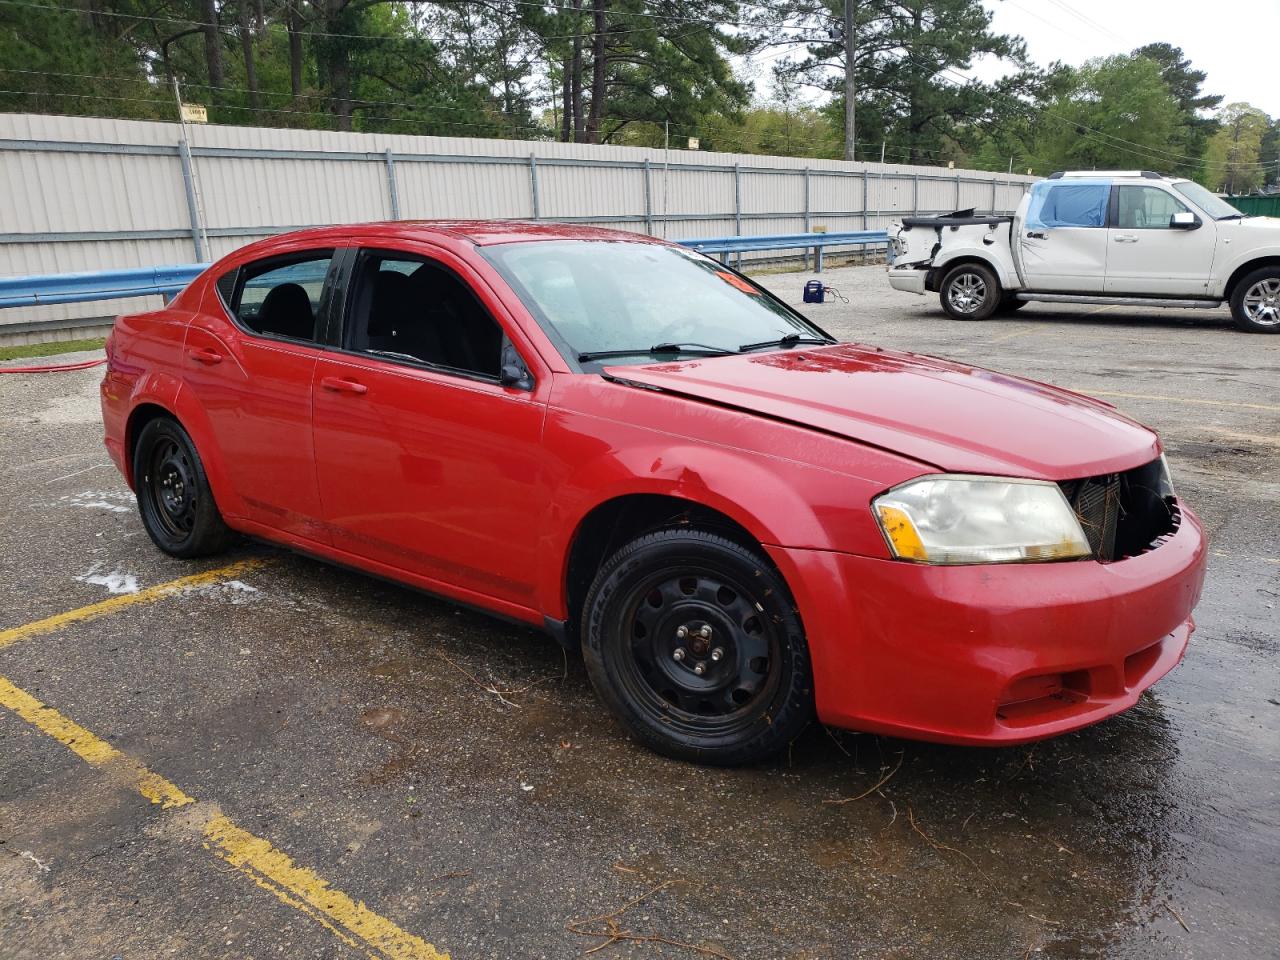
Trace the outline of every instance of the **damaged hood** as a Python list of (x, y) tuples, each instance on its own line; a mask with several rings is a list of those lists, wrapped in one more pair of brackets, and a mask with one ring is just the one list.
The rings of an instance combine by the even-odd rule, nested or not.
[(614, 366), (605, 371), (609, 377), (812, 428), (892, 451), (946, 471), (1061, 480), (1125, 470), (1153, 460), (1160, 452), (1156, 434), (1101, 402), (1067, 390), (935, 358), (850, 344), (826, 347), (786, 350), (638, 366)]

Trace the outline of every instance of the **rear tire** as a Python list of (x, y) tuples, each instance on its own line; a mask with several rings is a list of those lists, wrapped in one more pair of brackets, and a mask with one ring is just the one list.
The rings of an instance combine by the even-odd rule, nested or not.
[(152, 541), (164, 552), (180, 558), (193, 558), (218, 553), (227, 547), (233, 536), (217, 509), (201, 460), (188, 434), (174, 419), (159, 417), (148, 422), (140, 432), (133, 454), (134, 487), (143, 524)]
[(997, 278), (990, 269), (980, 263), (966, 263), (955, 267), (946, 274), (939, 289), (939, 297), (942, 309), (955, 320), (984, 320), (990, 317), (1001, 304), (1003, 295)]
[(1236, 285), (1231, 298), (1231, 311), (1236, 327), (1242, 331), (1256, 333), (1280, 333), (1280, 266), (1265, 266), (1248, 274)]
[(635, 739), (661, 754), (690, 761), (727, 766), (755, 762), (781, 750), (801, 732), (814, 716), (811, 668), (805, 635), (788, 589), (777, 571), (753, 551), (718, 534), (682, 527), (651, 532), (622, 547), (603, 565), (588, 593), (583, 610), (583, 655), (590, 679), (598, 695)]

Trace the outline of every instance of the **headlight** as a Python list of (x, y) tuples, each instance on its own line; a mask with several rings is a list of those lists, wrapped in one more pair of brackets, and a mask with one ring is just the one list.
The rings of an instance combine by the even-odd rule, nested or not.
[(1059, 486), (1052, 482), (991, 477), (942, 474), (917, 478), (883, 494), (872, 501), (876, 516), (894, 555), (901, 559), (934, 564), (965, 564), (1059, 560), (1089, 557), (1092, 552), (1082, 529)]

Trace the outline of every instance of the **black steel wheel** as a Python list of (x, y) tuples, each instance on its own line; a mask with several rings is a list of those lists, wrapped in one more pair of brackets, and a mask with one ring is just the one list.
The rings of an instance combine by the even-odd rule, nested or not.
[(177, 422), (165, 416), (149, 421), (140, 432), (134, 449), (133, 470), (135, 491), (143, 524), (154, 543), (166, 553), (184, 558), (208, 555), (224, 549), (231, 536), (216, 507), (201, 461), (190, 438)]
[(990, 317), (1001, 304), (1003, 296), (998, 279), (992, 270), (982, 264), (969, 262), (958, 265), (946, 274), (939, 289), (940, 304), (949, 317), (959, 320), (984, 320)]
[(742, 545), (711, 532), (682, 528), (652, 532), (623, 547), (603, 566), (588, 595), (584, 610), (584, 656), (595, 690), (637, 740), (666, 755), (702, 762), (729, 765), (756, 761), (784, 747), (813, 717), (811, 670), (803, 630), (786, 586), (775, 569)]

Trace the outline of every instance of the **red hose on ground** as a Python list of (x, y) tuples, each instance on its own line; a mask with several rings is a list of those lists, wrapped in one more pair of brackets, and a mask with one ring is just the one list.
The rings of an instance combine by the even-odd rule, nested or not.
[(105, 357), (97, 359), (72, 363), (57, 364), (44, 366), (18, 366), (8, 367), (0, 366), (0, 373), (19, 374), (28, 374), (66, 372), (86, 369), (104, 364), (108, 361)]

